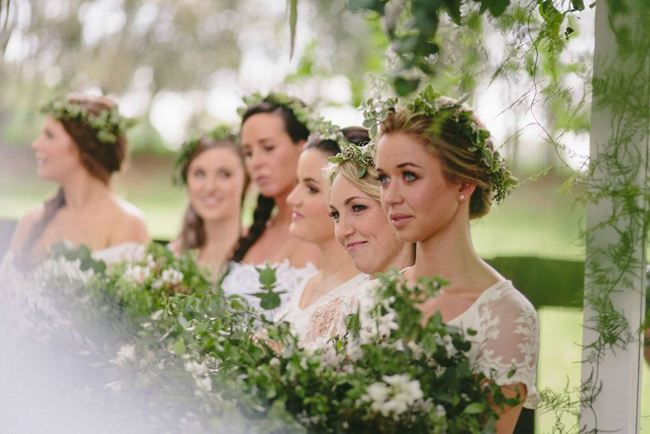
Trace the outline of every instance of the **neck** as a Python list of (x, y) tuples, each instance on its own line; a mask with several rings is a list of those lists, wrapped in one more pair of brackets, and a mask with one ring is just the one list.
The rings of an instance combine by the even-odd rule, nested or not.
[(206, 238), (206, 243), (200, 250), (201, 259), (207, 262), (217, 262), (222, 263), (226, 261), (231, 253), (233, 248), (238, 241), (241, 234), (241, 226), (239, 216), (239, 212), (230, 217), (218, 220), (204, 221), (204, 227)]
[(452, 221), (449, 225), (427, 239), (417, 243), (416, 252), (416, 259), (411, 274), (412, 278), (423, 276), (439, 276), (451, 281), (451, 285), (445, 288), (446, 292), (458, 287), (463, 287), (468, 280), (476, 273), (482, 262), (475, 251), (472, 243), (468, 219), (459, 219)]
[(87, 207), (88, 205), (98, 201), (104, 200), (112, 194), (109, 186), (91, 175), (86, 171), (82, 169), (81, 170), (71, 173), (61, 185), (65, 195), (66, 207), (77, 210)]
[(278, 196), (274, 197), (276, 205), (278, 209), (278, 213), (274, 219), (275, 223), (283, 225), (290, 225), (292, 216), (293, 209), (287, 202), (287, 198), (291, 191), (290, 189), (289, 191)]
[(354, 266), (353, 262), (344, 249), (334, 238), (326, 242), (319, 245), (320, 260), (321, 268), (318, 272), (328, 280), (335, 280), (342, 283), (360, 273)]
[(395, 268), (400, 271), (414, 264), (414, 247), (412, 243), (404, 243), (402, 248), (390, 261), (380, 272), (385, 272), (393, 268)]

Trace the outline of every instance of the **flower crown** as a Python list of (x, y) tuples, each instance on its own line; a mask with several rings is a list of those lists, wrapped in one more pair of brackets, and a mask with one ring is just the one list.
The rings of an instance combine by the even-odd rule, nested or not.
[(207, 139), (213, 141), (229, 140), (236, 144), (238, 140), (237, 135), (233, 133), (231, 129), (223, 124), (206, 133), (195, 133), (187, 140), (182, 144), (174, 161), (172, 178), (173, 184), (178, 186), (185, 185), (187, 181), (187, 175), (184, 170), (203, 139)]
[(271, 103), (285, 108), (292, 112), (296, 119), (310, 131), (318, 131), (323, 120), (313, 112), (309, 107), (305, 105), (299, 100), (284, 93), (276, 92), (271, 92), (265, 96), (258, 92), (243, 97), (244, 105), (238, 108), (237, 112), (242, 117), (247, 109), (252, 106), (264, 102)]
[[(430, 85), (419, 92), (413, 100), (405, 106), (406, 110), (416, 114), (421, 114), (433, 120), (433, 128), (440, 127), (446, 120), (452, 120), (455, 133), (459, 136), (464, 137), (472, 144), (466, 150), (476, 154), (487, 169), (489, 184), (493, 192), (493, 199), (498, 203), (502, 202), (518, 184), (517, 179), (513, 177), (505, 160), (501, 158), (498, 151), (490, 149), (488, 142), (491, 134), (478, 124), (472, 116), (473, 112), (463, 105), (463, 101), (456, 101), (442, 97)], [(361, 108), (364, 113), (364, 127), (369, 128), (371, 137), (375, 137), (379, 127), (386, 119), (389, 113), (396, 112), (397, 98), (383, 100), (372, 98), (362, 104)]]
[[(357, 168), (357, 178), (363, 178), (367, 172), (369, 167), (374, 167), (374, 144), (370, 143), (362, 146), (357, 145), (348, 141), (342, 132), (341, 128), (329, 122), (325, 122), (321, 124), (320, 135), (321, 140), (331, 140), (338, 144), (340, 151), (336, 156), (328, 157), (328, 161), (338, 166), (348, 161), (353, 161)], [(333, 171), (329, 181), (332, 183), (336, 175), (336, 171)]]
[(119, 137), (124, 135), (128, 129), (138, 122), (134, 119), (126, 118), (120, 115), (117, 104), (113, 105), (109, 110), (103, 110), (98, 114), (92, 113), (88, 109), (78, 102), (59, 97), (56, 97), (40, 107), (41, 113), (50, 113), (57, 121), (66, 121), (73, 120), (80, 121), (89, 126), (96, 134), (97, 140), (102, 143), (115, 144)]

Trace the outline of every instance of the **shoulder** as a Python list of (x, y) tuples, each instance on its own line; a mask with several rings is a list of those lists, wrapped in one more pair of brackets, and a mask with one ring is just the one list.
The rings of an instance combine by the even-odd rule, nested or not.
[(27, 214), (20, 219), (13, 233), (10, 248), (13, 251), (17, 251), (21, 249), (33, 227), (42, 217), (44, 213), (44, 205), (40, 205), (27, 212)]
[(149, 237), (143, 213), (136, 207), (122, 198), (115, 196), (113, 201), (116, 214), (116, 234), (111, 238), (114, 244), (131, 241), (138, 242), (145, 242), (149, 241)]

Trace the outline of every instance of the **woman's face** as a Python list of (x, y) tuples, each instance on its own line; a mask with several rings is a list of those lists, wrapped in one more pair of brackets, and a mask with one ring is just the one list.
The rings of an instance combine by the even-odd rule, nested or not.
[(239, 218), (241, 207), (241, 200), (245, 182), (245, 173), (241, 160), (234, 150), (226, 147), (218, 147), (204, 151), (194, 158), (189, 165), (187, 173), (187, 186), (191, 205), (200, 217), (206, 222), (223, 220), (229, 218)]
[(301, 240), (317, 244), (334, 239), (334, 225), (329, 217), (326, 200), (327, 186), (326, 182), (322, 175), (322, 169), (327, 165), (327, 155), (316, 149), (308, 149), (303, 152), (299, 159), (297, 171), (298, 183), (287, 199), (287, 203), (293, 207), (292, 222), (290, 226), (290, 234)]
[[(399, 238), (406, 242), (421, 242), (442, 231), (453, 221), (458, 212), (461, 201), (461, 184), (451, 182), (444, 176), (442, 164), (439, 159), (426, 150), (426, 146), (418, 141), (414, 136), (401, 133), (392, 133), (383, 136), (378, 142), (376, 160), (377, 170), (381, 184), (381, 202), (390, 222), (395, 229)], [(470, 199), (466, 192), (464, 201)]]
[(364, 192), (360, 190), (346, 178), (339, 174), (335, 178), (330, 190), (330, 215), (334, 221), (336, 238), (339, 243), (344, 247), (354, 263), (355, 267), (363, 273), (370, 274), (387, 271), (393, 260), (399, 256), (403, 249), (408, 248), (403, 242), (399, 240), (380, 203)]
[(278, 114), (266, 113), (260, 113), (252, 116), (246, 120), (242, 127), (241, 134), (241, 141), (245, 159), (246, 168), (251, 178), (260, 188), (261, 194), (267, 197), (276, 198), (289, 193), (295, 185), (295, 176), (298, 159), (302, 151), (303, 141), (294, 144), (286, 131), (283, 119)]
[(38, 166), (37, 173), (40, 178), (61, 182), (71, 174), (79, 170), (85, 170), (81, 162), (79, 155), (79, 150), (75, 142), (67, 132), (61, 122), (57, 121), (49, 113), (45, 118), (40, 136), (31, 144), (36, 157)]

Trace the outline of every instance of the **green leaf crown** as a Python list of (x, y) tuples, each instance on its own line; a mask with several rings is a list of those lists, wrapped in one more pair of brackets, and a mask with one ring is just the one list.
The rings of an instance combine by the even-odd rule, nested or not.
[(80, 103), (75, 101), (69, 101), (64, 97), (56, 97), (40, 107), (41, 113), (49, 113), (58, 121), (78, 121), (82, 122), (95, 131), (97, 140), (102, 143), (113, 144), (117, 143), (120, 136), (124, 136), (127, 130), (138, 122), (134, 119), (126, 118), (120, 115), (117, 104), (113, 105), (109, 110), (103, 110), (98, 114), (92, 113)]
[(203, 140), (217, 141), (228, 140), (237, 145), (238, 140), (237, 136), (229, 126), (221, 125), (205, 133), (201, 132), (194, 133), (191, 137), (182, 144), (174, 161), (172, 178), (174, 185), (180, 186), (186, 184), (187, 180), (187, 175), (185, 172), (190, 160)]
[(244, 105), (238, 108), (237, 112), (242, 117), (248, 108), (254, 105), (265, 102), (277, 105), (285, 108), (292, 112), (298, 121), (306, 127), (309, 132), (318, 131), (323, 119), (318, 116), (307, 106), (299, 100), (284, 93), (278, 92), (271, 92), (265, 96), (258, 92), (243, 97)]
[[(499, 152), (490, 148), (489, 143), (490, 133), (476, 122), (472, 111), (463, 105), (464, 100), (458, 101), (443, 97), (429, 85), (418, 93), (412, 101), (405, 105), (405, 109), (415, 114), (421, 114), (431, 119), (433, 129), (439, 128), (445, 121), (451, 120), (454, 128), (454, 133), (458, 136), (465, 138), (472, 144), (466, 149), (470, 152), (475, 153), (487, 170), (489, 181), (489, 185), (493, 193), (493, 200), (500, 204), (519, 183), (512, 175), (505, 160), (499, 156)], [(397, 98), (383, 100), (376, 98), (370, 98), (359, 107), (363, 110), (365, 120), (363, 124), (370, 132), (372, 139), (376, 137), (379, 127), (386, 119), (389, 114), (397, 111)]]
[[(340, 127), (328, 122), (322, 122), (320, 130), (320, 136), (321, 140), (330, 140), (336, 142), (341, 150), (336, 156), (330, 157), (327, 160), (337, 166), (349, 161), (353, 162), (356, 166), (358, 178), (363, 178), (368, 171), (368, 168), (374, 168), (374, 144), (370, 143), (360, 146), (350, 142), (346, 139)], [(330, 183), (332, 183), (337, 173), (335, 169), (330, 176)]]

